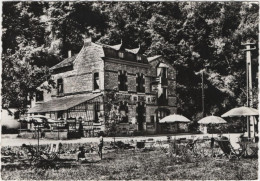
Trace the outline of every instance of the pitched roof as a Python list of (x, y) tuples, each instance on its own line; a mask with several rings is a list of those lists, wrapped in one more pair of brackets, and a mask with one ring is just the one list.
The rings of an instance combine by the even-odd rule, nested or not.
[(28, 111), (28, 113), (33, 113), (57, 111), (66, 110), (70, 108), (85, 102), (90, 100), (103, 94), (94, 94), (90, 93), (92, 94), (81, 95), (81, 96), (70, 97), (66, 97), (54, 99), (40, 104), (38, 104), (34, 107), (30, 108)]
[(155, 56), (146, 58), (148, 59), (148, 62), (150, 62), (160, 57), (161, 57), (161, 55), (157, 55)]
[(76, 54), (70, 57), (65, 59), (59, 63), (52, 67), (50, 68), (52, 69), (56, 69), (69, 66), (72, 65), (78, 54)]

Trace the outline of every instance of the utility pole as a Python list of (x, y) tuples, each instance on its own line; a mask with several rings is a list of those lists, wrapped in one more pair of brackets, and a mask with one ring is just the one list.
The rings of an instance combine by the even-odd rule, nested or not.
[[(251, 45), (254, 45), (254, 43), (250, 43), (248, 40), (247, 43), (241, 45), (247, 46), (245, 47), (247, 48), (243, 50), (246, 51), (246, 73), (247, 91), (247, 107), (253, 107), (253, 101), (252, 84), (252, 75), (251, 58), (251, 51), (257, 49), (255, 48), (251, 48)], [(255, 131), (254, 127), (255, 121), (253, 116), (248, 116), (247, 119), (247, 126), (248, 138), (251, 138), (251, 136), (255, 137)], [(251, 134), (252, 132), (252, 136)]]
[(204, 70), (202, 70), (202, 117), (205, 117), (205, 107), (204, 103), (205, 99), (204, 90)]
[(202, 117), (205, 117), (205, 100), (204, 87), (205, 89), (204, 84), (204, 75), (205, 69), (202, 69), (202, 70), (194, 74), (196, 75), (201, 74), (202, 78), (201, 89), (202, 87)]

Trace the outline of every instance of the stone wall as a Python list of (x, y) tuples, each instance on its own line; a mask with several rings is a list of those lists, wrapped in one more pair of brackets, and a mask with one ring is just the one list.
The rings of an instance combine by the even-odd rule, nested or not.
[[(129, 65), (123, 63), (118, 62), (118, 63), (111, 62), (107, 60), (105, 60), (104, 68), (105, 74), (105, 88), (106, 90), (110, 90), (116, 88), (118, 88), (118, 72), (119, 70), (126, 71), (127, 73), (128, 92), (136, 92), (136, 74), (141, 73), (145, 75), (146, 77), (147, 73), (147, 68), (143, 67), (136, 66), (135, 64)], [(146, 85), (150, 85), (149, 79), (145, 80), (146, 83)], [(145, 91), (149, 91), (149, 89), (147, 87)]]

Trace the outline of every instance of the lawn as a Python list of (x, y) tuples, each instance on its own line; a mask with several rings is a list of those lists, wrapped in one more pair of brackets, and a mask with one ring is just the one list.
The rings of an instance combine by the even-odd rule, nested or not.
[(257, 180), (258, 172), (258, 160), (256, 159), (243, 158), (239, 160), (229, 160), (224, 158), (220, 159), (206, 157), (202, 158), (186, 157), (181, 159), (165, 153), (162, 150), (156, 149), (157, 150), (144, 152), (127, 150), (118, 152), (105, 153), (102, 161), (98, 159), (97, 155), (93, 155), (95, 161), (79, 164), (79, 163), (60, 166), (59, 168), (49, 168), (47, 169), (31, 167), (2, 167), (1, 174), (3, 180), (84, 180), (129, 180), (133, 179), (152, 180), (180, 179), (199, 180)]

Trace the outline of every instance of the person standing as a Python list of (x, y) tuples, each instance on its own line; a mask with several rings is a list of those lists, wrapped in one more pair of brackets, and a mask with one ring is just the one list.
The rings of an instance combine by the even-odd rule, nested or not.
[(98, 153), (102, 161), (102, 156), (103, 142), (103, 138), (104, 137), (100, 136), (99, 141), (99, 146), (98, 144), (99, 149)]

